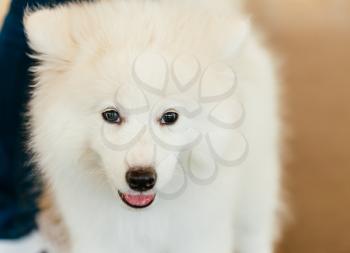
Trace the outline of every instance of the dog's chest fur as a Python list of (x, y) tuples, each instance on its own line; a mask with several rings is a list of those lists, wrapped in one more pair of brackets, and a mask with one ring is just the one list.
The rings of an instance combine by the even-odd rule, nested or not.
[[(105, 193), (102, 186), (97, 193), (93, 182), (86, 178), (80, 182), (81, 189), (76, 180), (71, 180), (80, 190), (73, 193), (61, 191), (57, 196), (66, 204), (61, 219), (61, 224), (67, 225), (67, 229), (61, 225), (61, 232), (70, 239), (62, 242), (59, 237), (52, 237), (48, 238), (54, 246), (53, 250), (61, 249), (65, 252), (84, 253), (109, 252), (127, 252), (131, 253), (154, 252), (210, 252), (210, 244), (215, 251), (222, 246), (221, 252), (230, 252), (232, 248), (234, 210), (228, 203), (233, 203), (235, 198), (233, 194), (234, 190), (228, 190), (234, 179), (231, 172), (231, 176), (226, 174), (217, 184), (211, 184), (210, 187), (190, 184), (184, 193), (172, 199), (158, 199), (148, 210), (133, 210), (121, 203), (117, 196), (110, 195), (108, 187)], [(41, 218), (41, 224), (45, 226), (52, 218), (57, 222), (57, 214), (51, 217), (47, 215), (48, 210), (46, 205), (44, 214)], [(51, 220), (51, 229), (57, 229), (57, 223), (53, 226)], [(53, 232), (48, 228), (46, 232), (49, 236)], [(222, 198), (227, 198), (227, 203), (222, 202)], [(50, 212), (57, 212), (56, 208)], [(217, 193), (222, 194), (217, 197)]]

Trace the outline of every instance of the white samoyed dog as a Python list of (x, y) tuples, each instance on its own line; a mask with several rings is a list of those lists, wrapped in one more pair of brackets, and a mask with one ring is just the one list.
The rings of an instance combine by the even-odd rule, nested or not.
[[(52, 215), (41, 215), (47, 219), (41, 219), (42, 230), (49, 233), (56, 253), (110, 253), (114, 252), (141, 253), (272, 253), (279, 230), (278, 212), (280, 208), (280, 175), (278, 82), (272, 57), (262, 44), (237, 1), (153, 0), (106, 0), (96, 2), (68, 4), (49, 9), (43, 8), (28, 11), (24, 21), (29, 43), (38, 63), (32, 68), (35, 76), (29, 108), (30, 148), (47, 187), (51, 212), (59, 215), (59, 220), (48, 221)], [(64, 233), (65, 240), (57, 243)]]

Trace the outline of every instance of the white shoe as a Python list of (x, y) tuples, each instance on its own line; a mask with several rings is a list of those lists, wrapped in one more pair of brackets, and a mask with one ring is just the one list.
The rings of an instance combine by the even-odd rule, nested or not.
[(44, 240), (40, 235), (38, 232), (34, 232), (29, 235), (23, 238), (14, 240), (1, 240), (0, 238), (0, 253), (48, 253), (46, 250), (46, 245)]

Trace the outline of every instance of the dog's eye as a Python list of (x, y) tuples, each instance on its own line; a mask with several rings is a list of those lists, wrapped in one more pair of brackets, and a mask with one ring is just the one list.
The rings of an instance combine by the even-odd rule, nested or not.
[(179, 116), (178, 113), (171, 111), (164, 113), (160, 119), (160, 124), (163, 125), (171, 125), (175, 123), (178, 119)]
[(102, 114), (103, 119), (109, 123), (121, 124), (122, 120), (120, 116), (119, 112), (113, 109), (109, 109), (105, 111)]

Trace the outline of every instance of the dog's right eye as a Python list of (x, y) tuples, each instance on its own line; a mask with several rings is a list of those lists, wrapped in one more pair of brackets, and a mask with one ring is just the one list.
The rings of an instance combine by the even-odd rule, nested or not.
[(111, 109), (104, 111), (102, 114), (103, 119), (107, 122), (110, 123), (117, 124), (121, 124), (122, 122), (122, 118), (120, 116), (119, 112), (113, 109)]

